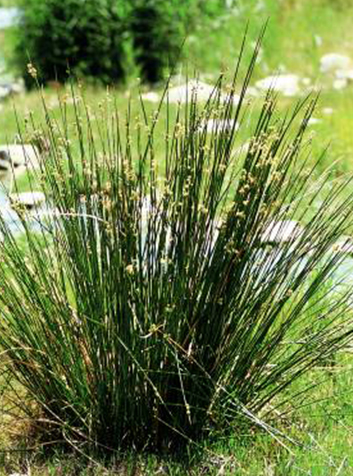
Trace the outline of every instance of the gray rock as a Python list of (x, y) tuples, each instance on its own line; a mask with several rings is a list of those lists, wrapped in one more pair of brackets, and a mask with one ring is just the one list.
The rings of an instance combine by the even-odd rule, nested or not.
[(300, 77), (294, 74), (284, 74), (276, 76), (270, 76), (256, 82), (255, 86), (262, 91), (266, 91), (271, 88), (275, 91), (281, 93), (285, 96), (290, 97), (295, 96), (299, 94), (301, 90), (300, 85), (301, 81)]
[(11, 203), (18, 203), (22, 205), (26, 208), (30, 210), (38, 207), (44, 204), (46, 199), (44, 193), (37, 191), (33, 191), (35, 192), (25, 192), (13, 194), (10, 195), (10, 199)]
[(347, 87), (348, 83), (348, 80), (346, 79), (335, 79), (333, 83), (333, 88), (336, 90), (341, 90)]
[(207, 133), (220, 133), (223, 131), (231, 131), (234, 126), (236, 131), (237, 130), (239, 129), (239, 124), (235, 123), (234, 119), (224, 120), (209, 119), (209, 120), (202, 124), (201, 124), (200, 128), (201, 132), (206, 126), (206, 129)]
[(12, 145), (0, 146), (0, 158), (10, 161), (15, 165), (24, 165), (30, 163), (34, 163), (38, 161), (39, 157), (39, 152), (37, 148), (29, 144), (14, 144)]
[(14, 94), (20, 94), (25, 92), (25, 87), (23, 81), (19, 80), (19, 81), (8, 82), (0, 83), (0, 99), (5, 99), (11, 95)]
[[(169, 89), (165, 98), (165, 101), (169, 101), (171, 103), (185, 103), (193, 98), (201, 102), (206, 102), (211, 96), (215, 97), (218, 93), (215, 89), (215, 87), (206, 83), (196, 80), (191, 80), (186, 83)], [(226, 94), (221, 94), (221, 101), (223, 102), (227, 101), (228, 95)], [(236, 104), (239, 100), (239, 95), (234, 95), (233, 99)]]
[(10, 95), (11, 93), (11, 92), (10, 88), (6, 85), (0, 85), (0, 99), (4, 99)]
[(170, 103), (184, 103), (190, 100), (194, 95), (199, 101), (207, 101), (210, 96), (214, 90), (214, 87), (200, 81), (194, 80), (190, 80), (189, 82), (175, 87), (170, 88), (167, 93), (166, 98)]
[(25, 85), (23, 80), (22, 79), (16, 81), (11, 84), (10, 85), (10, 92), (13, 94), (21, 94), (25, 92)]
[(1, 158), (1, 154), (0, 157), (0, 177), (4, 175), (5, 175), (11, 171), (11, 162), (6, 159)]
[(308, 121), (308, 125), (310, 126), (317, 125), (323, 122), (322, 119), (317, 118), (313, 117), (311, 117)]
[(340, 253), (344, 254), (353, 255), (353, 241), (351, 237), (342, 237), (332, 246), (331, 251), (335, 253)]
[(322, 113), (326, 115), (332, 115), (334, 111), (334, 109), (329, 107), (326, 107), (322, 109)]
[(15, 7), (1, 7), (0, 10), (0, 29), (2, 29), (10, 27), (16, 25), (20, 17), (20, 9)]
[(353, 81), (353, 69), (348, 69), (346, 70), (340, 70), (336, 71), (335, 75), (337, 79), (344, 79), (349, 81)]
[(293, 220), (280, 220), (278, 221), (274, 221), (270, 223), (260, 239), (263, 244), (272, 244), (276, 245), (291, 242), (297, 240), (302, 234), (304, 229), (299, 223)]
[(250, 145), (250, 141), (247, 141), (237, 147), (233, 150), (233, 157), (235, 158), (242, 154), (244, 154), (248, 152)]
[(320, 58), (320, 68), (321, 72), (326, 73), (334, 72), (338, 70), (345, 70), (349, 68), (351, 60), (348, 56), (337, 53), (329, 53)]
[(141, 95), (142, 100), (148, 101), (150, 102), (157, 103), (160, 101), (160, 97), (159, 94), (153, 91), (150, 91)]
[(39, 168), (40, 155), (37, 148), (28, 144), (19, 145), (21, 144), (12, 144), (14, 145), (0, 146), (0, 178), (3, 179), (10, 176), (13, 171), (18, 175), (26, 170)]

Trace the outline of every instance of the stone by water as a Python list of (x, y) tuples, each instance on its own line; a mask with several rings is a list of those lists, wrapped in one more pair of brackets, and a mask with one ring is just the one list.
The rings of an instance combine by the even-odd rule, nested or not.
[[(3, 186), (0, 181), (0, 214), (9, 229), (14, 236), (19, 236), (25, 232), (24, 228), (18, 215), (11, 205), (10, 200)], [(36, 207), (35, 207), (26, 215), (27, 219), (27, 225), (34, 231), (43, 231), (43, 229), (48, 228), (51, 210), (45, 203), (41, 203)], [(0, 235), (0, 240), (4, 238)]]
[(18, 8), (12, 7), (10, 8), (0, 7), (0, 29), (9, 28), (7, 27), (15, 26), (17, 23), (19, 19), (20, 15), (20, 11)]

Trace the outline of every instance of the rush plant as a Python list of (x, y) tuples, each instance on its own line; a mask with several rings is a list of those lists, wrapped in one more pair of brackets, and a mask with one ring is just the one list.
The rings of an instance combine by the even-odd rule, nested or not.
[[(0, 226), (4, 238), (0, 246), (0, 347), (6, 355), (6, 368), (26, 391), (40, 423), (76, 447), (106, 451), (128, 447), (175, 448), (188, 441), (199, 439), (212, 428), (225, 429), (245, 418), (262, 425), (287, 395), (291, 384), (346, 345), (353, 333), (348, 291), (337, 283), (334, 273), (343, 257), (334, 251), (333, 245), (352, 223), (353, 196), (346, 191), (348, 182), (330, 182), (327, 175), (314, 180), (315, 167), (307, 152), (306, 128), (316, 101), (309, 98), (296, 105), (292, 113), (283, 118), (277, 116), (275, 95), (269, 90), (245, 148), (238, 149), (234, 143), (250, 112), (244, 99), (256, 59), (256, 50), (242, 85), (237, 85), (238, 69), (230, 86), (222, 75), (207, 103), (199, 103), (196, 89), (190, 94), (187, 104), (175, 108), (168, 102), (168, 85), (158, 109), (150, 117), (141, 99), (139, 118), (118, 110), (111, 95), (95, 117), (79, 91), (73, 90), (74, 127), (63, 102), (60, 117), (51, 114), (44, 103), (43, 123), (31, 125), (42, 132), (51, 152), (41, 166), (41, 182), (52, 211), (50, 221), (42, 221), (41, 232), (31, 230), (24, 211), (17, 206), (25, 231), (21, 244), (3, 219)], [(273, 248), (266, 245), (270, 233), (278, 241), (290, 219), (303, 224), (286, 241)], [(322, 300), (323, 285), (328, 289)]]

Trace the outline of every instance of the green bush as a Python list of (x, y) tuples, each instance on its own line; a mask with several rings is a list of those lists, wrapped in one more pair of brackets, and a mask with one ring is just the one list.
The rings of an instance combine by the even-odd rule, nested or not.
[[(221, 77), (213, 95), (203, 107), (197, 101), (194, 93), (179, 111), (160, 105), (156, 114), (128, 110), (125, 124), (110, 96), (94, 122), (83, 100), (76, 102), (74, 126), (63, 104), (61, 120), (46, 110), (42, 127), (34, 124), (37, 136), (41, 127), (51, 151), (42, 165), (41, 182), (55, 213), (39, 235), (28, 228), (24, 211), (19, 208), (29, 252), (26, 256), (4, 220), (0, 220), (0, 230), (5, 237), (0, 246), (0, 281), (1, 293), (0, 346), (7, 359), (8, 370), (26, 390), (31, 400), (26, 408), (22, 395), (19, 405), (33, 416), (33, 401), (36, 409), (37, 424), (56, 432), (52, 440), (69, 442), (81, 452), (90, 449), (109, 451), (124, 447), (173, 449), (216, 428), (225, 429), (245, 418), (258, 424), (276, 410), (293, 382), (342, 348), (352, 336), (352, 319), (348, 304), (349, 295), (337, 292), (337, 285), (327, 286), (342, 257), (329, 250), (352, 222), (353, 200), (351, 193), (340, 199), (347, 184), (328, 183), (326, 176), (315, 182), (305, 146), (305, 131), (315, 103), (300, 103), (288, 117), (279, 120), (274, 96), (269, 92), (260, 113), (248, 147), (236, 152), (237, 123), (245, 117), (244, 96), (253, 66), (252, 62), (238, 102), (234, 95), (234, 84), (225, 100)], [(304, 231), (275, 249), (264, 246), (263, 237), (270, 225), (295, 217), (306, 224)], [(162, 136), (162, 150), (155, 149)], [(212, 131), (206, 123), (213, 118)], [(327, 291), (322, 302), (323, 285)], [(319, 208), (312, 214), (313, 204)]]
[(160, 81), (170, 69), (175, 66), (183, 43), (187, 36), (204, 15), (213, 16), (225, 8), (220, 1), (212, 1), (207, 6), (197, 0), (187, 0), (181, 4), (176, 0), (129, 0), (122, 2), (115, 0), (50, 0), (46, 1), (24, 0), (22, 4), (21, 24), (17, 31), (18, 43), (16, 61), (22, 72), (28, 85), (32, 84), (26, 72), (26, 66), (29, 60), (36, 65), (43, 83), (52, 80), (65, 81), (68, 77), (68, 68), (77, 76), (94, 79), (107, 84), (125, 80), (137, 67), (143, 80), (152, 83)]
[(211, 0), (206, 2), (198, 0), (185, 0), (181, 2), (177, 0), (136, 0), (131, 2), (132, 7), (130, 11), (130, 30), (133, 41), (136, 62), (141, 72), (142, 79), (150, 83), (155, 83), (164, 78), (166, 72), (175, 66), (180, 55), (182, 45), (187, 36), (207, 17), (215, 17), (226, 11), (226, 2), (222, 0)]
[(50, 80), (65, 81), (68, 77), (68, 68), (73, 73), (81, 77), (96, 78), (105, 83), (123, 80), (126, 75), (126, 70), (129, 66), (128, 55), (128, 35), (126, 25), (126, 9), (124, 2), (119, 2), (115, 0), (49, 0), (45, 1), (25, 0), (22, 5), (21, 23), (18, 32), (17, 62), (22, 70), (28, 85), (32, 84), (26, 72), (26, 66), (29, 60), (35, 64), (44, 83)]
[(156, 82), (162, 79), (167, 67), (174, 66), (188, 31), (192, 29), (197, 12), (201, 11), (196, 0), (189, 0), (182, 5), (178, 1), (156, 0), (129, 0), (125, 2), (119, 2), (115, 0), (50, 0), (43, 2), (27, 0), (22, 3), (22, 16), (20, 27), (17, 32), (19, 38), (16, 59), (29, 85), (29, 79), (26, 73), (26, 65), (30, 59), (36, 66), (44, 83), (50, 80), (65, 81), (68, 77), (68, 66), (75, 75), (93, 78), (104, 83), (121, 81), (131, 74), (134, 56), (142, 78), (149, 82)]
[(131, 31), (135, 53), (136, 61), (141, 71), (141, 75), (144, 80), (151, 83), (155, 83), (163, 78), (165, 70), (174, 66), (180, 54), (182, 44), (187, 34), (188, 26), (190, 28), (193, 17), (192, 12), (192, 6), (196, 7), (196, 2), (191, 0), (186, 1), (184, 5), (180, 5), (179, 0), (136, 0), (131, 11), (131, 18), (130, 23)]

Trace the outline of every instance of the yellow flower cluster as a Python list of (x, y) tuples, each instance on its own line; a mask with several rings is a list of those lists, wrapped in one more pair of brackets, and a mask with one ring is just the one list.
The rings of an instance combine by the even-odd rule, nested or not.
[(36, 79), (38, 75), (37, 69), (36, 69), (32, 63), (28, 63), (27, 65), (27, 69), (28, 73), (32, 78)]

